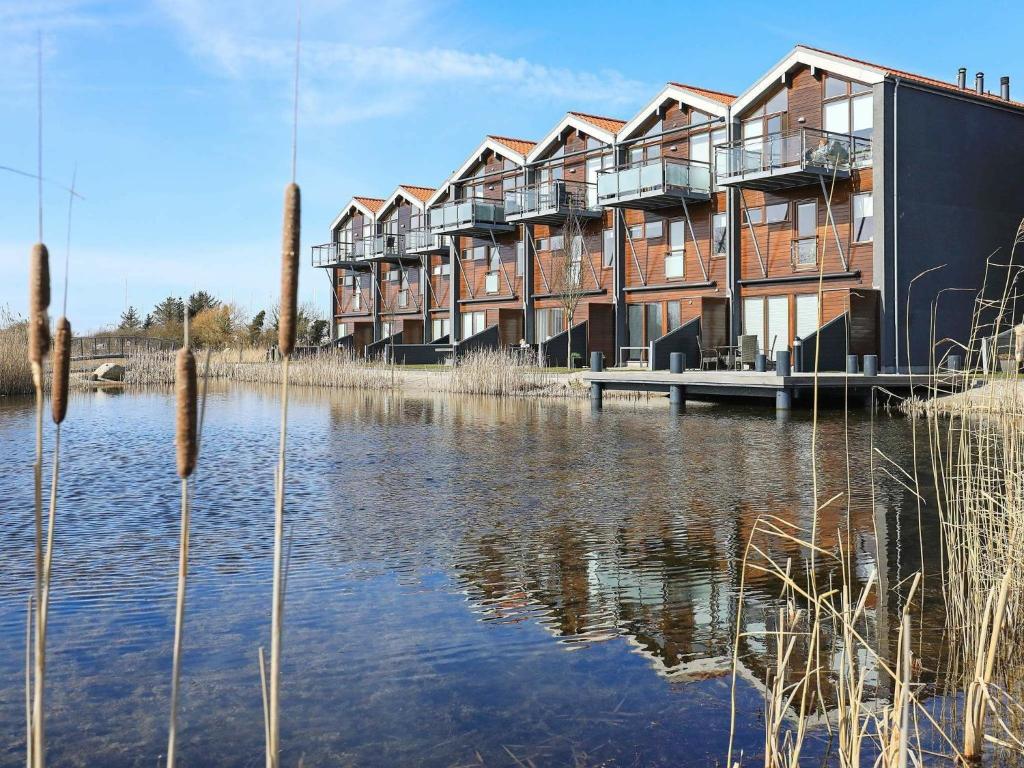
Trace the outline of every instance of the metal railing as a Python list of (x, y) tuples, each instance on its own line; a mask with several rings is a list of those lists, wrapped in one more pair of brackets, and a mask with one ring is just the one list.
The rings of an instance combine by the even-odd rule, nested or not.
[(514, 216), (547, 215), (561, 213), (567, 210), (586, 211), (599, 211), (597, 184), (580, 181), (555, 180), (530, 184), (504, 193), (505, 214), (510, 218)]
[(694, 160), (680, 160), (669, 158), (660, 158), (652, 160), (631, 163), (598, 172), (597, 203), (613, 202), (618, 199), (646, 194), (670, 194), (692, 192), (710, 195), (711, 183), (711, 169), (710, 164)]
[(72, 339), (70, 349), (71, 360), (98, 359), (116, 357), (123, 357), (131, 353), (166, 351), (174, 351), (179, 345), (179, 341), (139, 336), (105, 335), (104, 336), (76, 337)]
[(412, 229), (405, 233), (405, 248), (407, 252), (416, 253), (423, 251), (448, 251), (450, 240), (447, 236), (434, 233), (425, 228), (418, 229)]
[(353, 242), (331, 242), (312, 246), (312, 267), (328, 267), (339, 263), (365, 260), (372, 255), (371, 244), (374, 238), (358, 239)]
[(790, 256), (792, 266), (795, 271), (808, 270), (815, 269), (817, 265), (818, 253), (818, 239), (817, 235), (796, 238), (791, 241), (791, 252)]
[(367, 251), (368, 257), (398, 257), (404, 255), (406, 246), (404, 234), (384, 233), (369, 238), (367, 242)]
[(813, 129), (798, 130), (723, 143), (715, 146), (715, 173), (717, 182), (753, 174), (760, 174), (777, 170), (795, 168), (804, 169), (809, 167), (849, 172), (852, 168), (869, 164), (871, 160), (871, 140), (850, 134), (842, 134)]
[(481, 198), (466, 198), (431, 207), (428, 212), (428, 227), (431, 233), (442, 233), (477, 226), (500, 226), (506, 224), (504, 203), (500, 200)]

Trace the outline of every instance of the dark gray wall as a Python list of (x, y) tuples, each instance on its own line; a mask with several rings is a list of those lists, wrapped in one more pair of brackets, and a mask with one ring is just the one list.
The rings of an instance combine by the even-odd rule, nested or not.
[[(1007, 272), (1005, 268), (991, 268), (985, 281), (986, 260), (995, 252), (994, 263), (1009, 264), (1013, 241), (1024, 211), (1024, 111), (1000, 105), (933, 91), (903, 81), (893, 87), (891, 135), (894, 176), (884, 191), (888, 199), (884, 209), (894, 229), (889, 235), (894, 250), (887, 266), (896, 272), (883, 317), (883, 347), (898, 350), (898, 365), (902, 370), (908, 363), (907, 333), (909, 328), (909, 363), (915, 368), (927, 366), (930, 360), (932, 307), (938, 299), (935, 338), (968, 339), (976, 293), (985, 286), (989, 294), (1001, 295)], [(914, 280), (921, 272), (940, 265), (945, 267)], [(882, 361), (889, 366), (895, 355)], [(899, 319), (893, 323), (893, 310)]]

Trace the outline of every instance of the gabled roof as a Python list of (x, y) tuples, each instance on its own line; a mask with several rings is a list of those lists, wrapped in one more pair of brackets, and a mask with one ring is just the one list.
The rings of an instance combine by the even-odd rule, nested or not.
[(535, 145), (526, 158), (528, 163), (535, 162), (554, 145), (560, 141), (565, 130), (570, 127), (587, 134), (608, 145), (614, 143), (616, 133), (625, 123), (617, 119), (596, 116), (578, 112), (568, 112), (556, 126), (539, 142)]
[(536, 143), (532, 141), (493, 135), (487, 137), (503, 145), (520, 155), (524, 156), (532, 150)]
[(716, 117), (728, 118), (729, 112), (729, 104), (734, 97), (720, 92), (670, 82), (633, 118), (621, 128), (617, 136), (620, 141), (632, 138), (639, 132), (652, 115), (656, 115), (666, 101), (676, 101)]
[(383, 198), (377, 198), (361, 196), (354, 196), (334, 219), (330, 225), (331, 230), (335, 229), (350, 213), (354, 208), (372, 219), (376, 217), (377, 212), (385, 202)]
[(535, 142), (519, 139), (489, 135), (484, 140), (456, 171), (451, 174), (426, 200), (426, 206), (432, 206), (447, 193), (450, 184), (464, 177), (467, 172), (478, 162), (487, 149), (511, 160), (520, 166), (526, 165), (526, 154), (535, 146)]
[(388, 214), (399, 198), (407, 200), (417, 209), (423, 211), (427, 199), (435, 192), (435, 189), (426, 187), (407, 185), (399, 185), (390, 196), (383, 201), (377, 212), (377, 216), (382, 219)]
[(977, 94), (972, 88), (960, 89), (956, 84), (857, 59), (804, 45), (798, 45), (767, 73), (737, 98), (733, 105), (733, 113), (737, 115), (752, 104), (796, 66), (801, 64), (821, 69), (831, 73), (870, 85), (874, 85), (888, 78), (898, 78), (946, 91), (954, 92), (959, 96), (1020, 108), (1024, 105), (1018, 102), (1005, 101), (993, 93)]

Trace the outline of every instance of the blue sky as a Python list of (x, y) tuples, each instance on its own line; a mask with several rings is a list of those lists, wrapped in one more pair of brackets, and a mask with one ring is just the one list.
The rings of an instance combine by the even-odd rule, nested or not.
[[(1024, 93), (1024, 59), (1018, 34), (1024, 26), (1024, 6), (1008, 3), (842, 3), (454, 2), (431, 0), (304, 0), (298, 174), (304, 197), (302, 295), (326, 307), (329, 282), (308, 264), (308, 246), (327, 240), (330, 221), (353, 193), (386, 197), (398, 183), (438, 186), (487, 133), (539, 139), (569, 108), (629, 119), (668, 79), (739, 93), (799, 42), (927, 75), (953, 80), (958, 66), (985, 71), (994, 90), (1000, 75), (1010, 74), (1016, 98)], [(44, 234), (56, 265), (63, 262), (67, 212), (66, 186), (75, 168), (83, 200), (75, 204), (72, 237), (69, 318), (83, 331), (116, 321), (127, 300), (145, 312), (161, 298), (202, 288), (254, 310), (272, 305), (277, 288), (282, 189), (290, 174), (291, 80), (295, 5), (289, 0), (162, 0), (127, 2), (72, 0), (0, 1), (0, 164), (33, 172), (36, 160), (35, 85), (36, 36), (41, 30), (44, 50), (44, 176), (52, 179), (44, 198)], [(0, 305), (24, 314), (27, 254), (36, 237), (36, 188), (31, 180), (0, 171)]]

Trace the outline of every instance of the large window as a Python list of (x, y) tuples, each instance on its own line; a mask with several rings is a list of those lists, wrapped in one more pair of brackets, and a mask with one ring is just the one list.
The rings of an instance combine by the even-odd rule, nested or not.
[(710, 137), (708, 132), (689, 137), (689, 159), (700, 162), (707, 163), (710, 161)]
[(486, 313), (482, 311), (466, 312), (462, 313), (462, 320), (463, 340), (471, 336), (484, 330), (486, 326)]
[(861, 193), (853, 195), (853, 241), (859, 243), (873, 241), (873, 197), (871, 193)]
[(658, 338), (662, 335), (662, 306), (660, 302), (653, 302), (645, 305), (645, 330), (648, 343)]
[(667, 302), (666, 306), (667, 310), (667, 331), (670, 332), (681, 326), (681, 302), (677, 300)]
[(866, 138), (871, 137), (873, 125), (873, 95), (869, 86), (827, 75), (824, 82), (823, 99), (823, 128), (827, 131), (853, 135)]
[(796, 295), (796, 320), (795, 336), (804, 340), (819, 328), (819, 303), (818, 294)]
[(615, 250), (615, 233), (614, 228), (603, 230), (603, 240), (602, 263), (603, 267), (608, 268), (614, 266)]
[(431, 340), (435, 341), (450, 333), (450, 321), (446, 318), (442, 318), (438, 319), (433, 319), (431, 323), (431, 329), (432, 333)]
[(664, 233), (663, 226), (663, 220), (659, 219), (648, 219), (645, 225), (646, 229), (645, 231), (646, 239), (650, 240), (662, 238)]
[(728, 248), (728, 238), (727, 213), (715, 213), (712, 218), (712, 255), (719, 256), (726, 255)]
[(563, 310), (560, 308), (543, 308), (535, 310), (535, 337), (537, 341), (544, 341), (562, 332), (564, 328)]
[(492, 246), (490, 249), (490, 254), (488, 267), (488, 271), (485, 276), (485, 291), (489, 294), (493, 294), (498, 293), (499, 287), (499, 275), (501, 268), (500, 248)]
[(812, 201), (797, 204), (795, 237), (793, 241), (791, 258), (795, 269), (810, 269), (815, 267), (817, 263), (817, 203)]
[(685, 220), (681, 219), (671, 220), (669, 226), (669, 249), (665, 259), (665, 275), (667, 279), (677, 278), (684, 278), (685, 274)]

